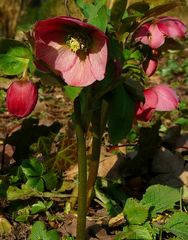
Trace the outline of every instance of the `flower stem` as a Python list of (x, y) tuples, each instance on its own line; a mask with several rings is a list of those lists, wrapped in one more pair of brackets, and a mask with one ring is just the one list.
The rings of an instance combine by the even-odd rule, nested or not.
[(101, 138), (105, 128), (106, 124), (106, 118), (108, 107), (108, 105), (106, 101), (102, 101), (102, 103), (99, 108), (93, 115), (92, 128), (93, 132), (92, 151), (89, 166), (89, 170), (87, 188), (87, 208), (89, 207), (92, 199), (93, 191), (97, 176), (98, 172), (100, 159), (101, 143)]
[(75, 123), (75, 128), (77, 140), (78, 168), (78, 208), (77, 229), (77, 240), (85, 240), (86, 238), (86, 215), (87, 209), (86, 205), (87, 185), (87, 165), (86, 146), (85, 135), (83, 129), (81, 118), (81, 110), (79, 97), (77, 98), (76, 98), (74, 103)]

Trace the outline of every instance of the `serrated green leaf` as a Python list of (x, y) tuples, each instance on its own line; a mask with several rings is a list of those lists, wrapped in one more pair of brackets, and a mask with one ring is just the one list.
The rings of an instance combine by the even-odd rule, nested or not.
[(127, 226), (122, 230), (124, 231), (120, 234), (120, 238), (115, 238), (115, 240), (121, 240), (125, 239), (132, 240), (153, 240), (152, 236), (147, 228), (147, 227), (136, 225), (129, 225), (131, 226)]
[(151, 208), (151, 215), (154, 216), (158, 213), (161, 213), (168, 209), (170, 209), (169, 210), (173, 208), (176, 202), (178, 202), (180, 197), (179, 194), (180, 194), (178, 189), (167, 186), (165, 186), (157, 184), (157, 185), (150, 186), (146, 191), (146, 193), (144, 194), (142, 199), (141, 202), (150, 206)]
[(133, 224), (137, 225), (138, 224), (142, 224), (147, 220), (149, 211), (149, 207), (148, 207), (144, 205), (140, 202), (135, 199), (131, 198), (130, 198), (126, 201), (123, 212), (126, 217), (127, 221), (128, 219), (129, 224)]
[(126, 91), (123, 86), (119, 86), (121, 87), (116, 88), (110, 100), (110, 105), (111, 107), (109, 113), (108, 120), (109, 132), (110, 138), (112, 143), (115, 144), (119, 143), (122, 139), (126, 137), (132, 127), (132, 122), (134, 118), (135, 108), (135, 103)]
[(44, 170), (44, 168), (42, 164), (39, 160), (35, 158), (30, 158), (32, 159), (25, 160), (23, 161), (21, 166), (22, 170), (26, 176), (27, 177), (34, 177), (41, 176)]
[(168, 232), (172, 233), (178, 237), (182, 238), (183, 239), (188, 239), (188, 214), (184, 212), (175, 212), (166, 223), (164, 226), (164, 230)]

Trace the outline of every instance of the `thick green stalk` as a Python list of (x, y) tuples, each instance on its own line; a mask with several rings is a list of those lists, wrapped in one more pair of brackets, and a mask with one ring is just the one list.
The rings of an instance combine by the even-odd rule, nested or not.
[(93, 115), (92, 128), (93, 132), (92, 151), (89, 164), (89, 170), (87, 188), (87, 208), (89, 207), (92, 199), (93, 191), (97, 176), (98, 172), (100, 159), (101, 143), (101, 138), (105, 128), (106, 124), (106, 119), (108, 108), (108, 104), (106, 101), (102, 101), (102, 103), (99, 108)]
[(87, 192), (87, 165), (86, 146), (86, 142), (81, 119), (81, 114), (80, 103), (79, 98), (77, 98), (74, 103), (75, 123), (75, 129), (77, 138), (77, 142), (78, 168), (78, 208), (77, 229), (77, 235), (76, 239), (79, 240), (86, 240), (86, 216), (87, 208), (86, 204)]

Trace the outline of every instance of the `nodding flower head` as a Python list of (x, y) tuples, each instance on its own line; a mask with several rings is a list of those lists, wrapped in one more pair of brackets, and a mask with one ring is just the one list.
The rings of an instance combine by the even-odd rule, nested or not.
[(141, 25), (135, 32), (133, 36), (136, 42), (140, 42), (144, 44), (149, 46), (154, 49), (158, 48), (164, 44), (165, 40), (166, 37), (175, 39), (184, 37), (186, 32), (186, 27), (184, 23), (178, 19), (173, 17), (166, 16), (164, 17), (160, 17), (150, 22), (147, 22)]
[(173, 110), (178, 106), (179, 100), (179, 99), (174, 90), (172, 89), (167, 85), (163, 84), (159, 84), (159, 85), (146, 89), (144, 91), (145, 102), (138, 102), (136, 106), (136, 117), (138, 120), (147, 121), (151, 120), (153, 112), (158, 111), (169, 111)]

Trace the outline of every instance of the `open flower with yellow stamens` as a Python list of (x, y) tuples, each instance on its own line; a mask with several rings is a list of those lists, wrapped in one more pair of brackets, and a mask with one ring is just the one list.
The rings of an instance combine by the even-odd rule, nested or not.
[(104, 33), (95, 27), (78, 19), (70, 17), (59, 16), (59, 17), (50, 18), (46, 20), (42, 20), (37, 22), (34, 28), (34, 33), (35, 51), (37, 60), (43, 61), (50, 69), (61, 76), (68, 85), (75, 86), (87, 86), (98, 80), (103, 80), (105, 75), (107, 59), (107, 38)]

